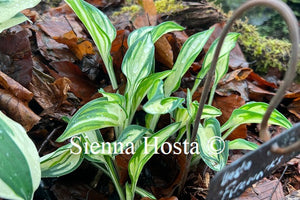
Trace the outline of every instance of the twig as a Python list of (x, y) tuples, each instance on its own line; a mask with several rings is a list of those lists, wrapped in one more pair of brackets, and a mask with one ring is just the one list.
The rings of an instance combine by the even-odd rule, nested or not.
[(272, 192), (270, 197), (269, 200), (272, 200), (272, 198), (278, 186), (286, 171), (288, 167), (288, 165), (286, 165), (284, 171), (283, 170), (282, 174), (278, 180), (278, 181), (275, 187)]
[[(192, 133), (191, 142), (195, 141), (200, 120), (206, 100), (207, 100), (211, 84), (222, 45), (225, 38), (235, 20), (241, 17), (244, 12), (254, 7), (259, 6), (267, 6), (274, 9), (279, 12), (286, 22), (288, 26), (292, 48), (291, 57), (288, 69), (285, 74), (284, 81), (278, 90), (276, 94), (272, 99), (269, 105), (261, 123), (260, 138), (264, 141), (269, 140), (270, 134), (267, 129), (270, 116), (273, 111), (281, 101), (284, 95), (287, 88), (291, 85), (294, 78), (296, 74), (296, 71), (298, 56), (299, 33), (297, 20), (292, 11), (286, 4), (279, 0), (249, 0), (237, 9), (229, 20), (221, 33), (211, 64), (210, 70), (208, 71), (206, 79), (200, 101)], [(186, 181), (187, 175), (190, 167), (190, 163), (192, 156), (191, 154), (188, 154), (187, 159), (187, 165), (185, 169), (184, 175), (180, 187), (180, 191), (182, 190)]]
[(54, 129), (53, 130), (44, 141), (40, 147), (38, 151), (39, 155), (45, 146), (53, 136), (56, 132), (58, 129), (62, 128), (62, 126), (60, 126)]

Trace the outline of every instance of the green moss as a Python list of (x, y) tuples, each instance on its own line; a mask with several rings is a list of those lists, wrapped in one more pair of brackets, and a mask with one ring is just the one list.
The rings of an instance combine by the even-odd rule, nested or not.
[(115, 17), (124, 13), (130, 13), (131, 16), (133, 16), (141, 10), (141, 6), (135, 4), (130, 6), (125, 6), (120, 9), (122, 10), (113, 13), (113, 17)]
[[(170, 13), (177, 12), (187, 7), (182, 4), (183, 3), (177, 2), (175, 1), (177, 0), (159, 0), (155, 1), (155, 4), (157, 11), (158, 14), (163, 13)], [(142, 8), (141, 6), (136, 4), (131, 4), (133, 5), (121, 7), (121, 10), (113, 13), (113, 17), (114, 17), (118, 16), (124, 13), (129, 13), (132, 17), (138, 13)]]
[[(245, 55), (248, 62), (255, 62), (254, 65), (256, 67), (256, 71), (262, 72), (266, 73), (269, 67), (275, 67), (281, 70), (287, 70), (289, 60), (291, 55), (290, 54), (291, 45), (288, 41), (282, 40), (263, 37), (259, 34), (256, 27), (245, 22), (241, 21), (237, 21), (233, 31), (241, 33), (239, 40), (239, 43)], [(298, 66), (298, 72), (300, 75), (300, 63)]]
[(155, 0), (155, 4), (157, 11), (157, 13), (168, 13), (177, 12), (181, 10), (185, 9), (185, 7), (181, 2), (177, 2), (174, 0), (157, 0), (156, 2)]

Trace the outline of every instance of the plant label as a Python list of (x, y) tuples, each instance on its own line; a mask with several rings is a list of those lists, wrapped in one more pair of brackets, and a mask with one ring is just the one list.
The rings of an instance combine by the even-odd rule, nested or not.
[(300, 154), (300, 147), (293, 148), (290, 152), (282, 154), (276, 153), (271, 149), (274, 144), (282, 148), (288, 147), (300, 141), (300, 122), (294, 126), (294, 127), (290, 129), (285, 131), (279, 135), (273, 138), (269, 141), (260, 146), (260, 148), (254, 151), (248, 153), (244, 156), (223, 169), (222, 171), (218, 172), (212, 180), (210, 184), (207, 200), (227, 200), (232, 199), (239, 196), (250, 186), (262, 178), (271, 174), (273, 170), (282, 164), (288, 161), (292, 158)]

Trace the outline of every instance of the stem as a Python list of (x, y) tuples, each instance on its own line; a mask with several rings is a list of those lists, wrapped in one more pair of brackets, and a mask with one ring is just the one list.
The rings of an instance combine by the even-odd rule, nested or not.
[(153, 118), (151, 120), (149, 127), (151, 130), (155, 131), (156, 126), (160, 117), (160, 115), (159, 114), (155, 114), (154, 116), (153, 114)]
[(211, 89), (210, 94), (209, 100), (208, 101), (208, 105), (212, 105), (213, 100), (214, 96), (217, 86), (217, 84), (214, 84)]
[(104, 61), (106, 60), (103, 60), (104, 63), (107, 71), (108, 73), (109, 78), (111, 82), (113, 88), (115, 91), (118, 87), (118, 86), (115, 75), (113, 67), (113, 64), (111, 56), (109, 54), (108, 60)]
[(114, 184), (120, 198), (120, 200), (126, 200), (123, 189), (119, 182), (119, 179), (118, 174), (114, 165), (112, 158), (108, 156), (104, 156), (105, 161), (106, 161), (105, 165)]

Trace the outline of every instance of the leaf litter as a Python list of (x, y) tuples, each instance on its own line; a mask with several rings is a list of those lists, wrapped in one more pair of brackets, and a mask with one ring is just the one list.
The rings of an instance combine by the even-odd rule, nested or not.
[[(55, 120), (64, 125), (61, 121), (61, 116), (70, 116), (82, 105), (95, 97), (98, 88), (110, 88), (107, 74), (93, 42), (83, 26), (69, 7), (62, 3), (59, 7), (51, 8), (40, 14), (28, 9), (23, 13), (36, 22), (32, 25), (27, 23), (12, 28), (1, 35), (0, 52), (0, 109), (15, 120), (22, 124), (29, 133), (35, 125), (43, 126), (41, 119), (46, 117)], [(219, 120), (225, 122), (233, 110), (249, 101), (268, 101), (275, 93), (280, 81), (270, 82), (252, 71), (251, 64), (246, 61), (241, 50), (238, 45), (230, 52), (229, 72), (219, 83), (213, 105), (220, 109), (223, 113)], [(160, 157), (154, 158), (147, 165), (143, 176), (147, 181), (152, 180), (153, 182), (145, 186), (162, 200), (177, 200), (176, 196), (170, 197), (180, 183), (181, 173), (186, 166), (183, 155), (172, 155), (165, 158)], [(123, 57), (127, 49), (127, 38), (130, 32), (135, 28), (157, 24), (160, 19), (151, 0), (142, 0), (143, 9), (133, 20), (133, 25), (127, 21), (117, 20), (125, 29), (118, 30), (116, 39), (113, 43), (111, 52), (118, 81), (120, 85), (124, 85), (124, 80), (120, 70)], [(52, 184), (51, 190), (58, 199), (64, 199), (68, 194), (70, 198), (75, 193), (83, 198), (89, 195), (89, 199), (108, 199), (108, 195), (113, 195), (112, 183), (102, 175), (102, 180), (108, 184), (105, 188), (102, 183), (93, 189), (88, 182), (82, 181), (73, 184), (66, 178), (60, 178)], [(188, 36), (184, 31), (167, 34), (156, 42), (156, 72), (171, 68), (182, 46)], [(208, 177), (214, 173), (206, 169), (199, 169), (190, 173), (190, 180), (186, 186), (185, 193), (192, 199), (204, 199), (206, 194), (209, 181)], [(184, 77), (180, 89), (172, 95), (186, 96), (186, 89), (200, 71), (204, 56), (210, 45), (219, 35), (225, 23), (214, 24), (215, 30), (205, 47)], [(298, 157), (288, 163), (287, 177), (283, 180), (287, 184), (286, 188), (279, 184), (274, 194), (279, 198), (300, 189), (299, 182), (300, 165)], [(286, 94), (280, 108), (294, 123), (300, 120), (300, 85), (295, 84)], [(245, 192), (239, 199), (252, 199), (255, 192), (256, 198), (268, 195), (278, 180), (271, 180), (279, 175), (275, 173), (274, 175), (265, 179)], [(112, 9), (116, 6), (122, 6), (124, 1), (93, 1), (88, 1), (101, 9)], [(242, 125), (232, 134), (230, 139), (243, 138), (249, 139), (249, 130), (254, 130), (246, 125)], [(159, 126), (164, 126), (169, 123), (170, 116), (166, 116)], [(119, 163), (120, 169), (127, 167), (128, 158)], [(201, 93), (200, 87), (192, 98), (199, 100)], [(125, 172), (120, 172), (122, 179), (125, 183), (127, 177)], [(197, 176), (198, 184), (206, 182), (198, 187), (193, 181)], [(53, 147), (57, 145), (52, 141), (48, 145)], [(30, 105), (34, 102), (38, 103), (39, 107)], [(255, 131), (250, 134), (257, 139)], [(245, 152), (236, 152), (237, 155), (241, 155)], [(88, 71), (93, 67), (98, 70)], [(46, 134), (50, 134), (50, 129), (48, 129)]]

